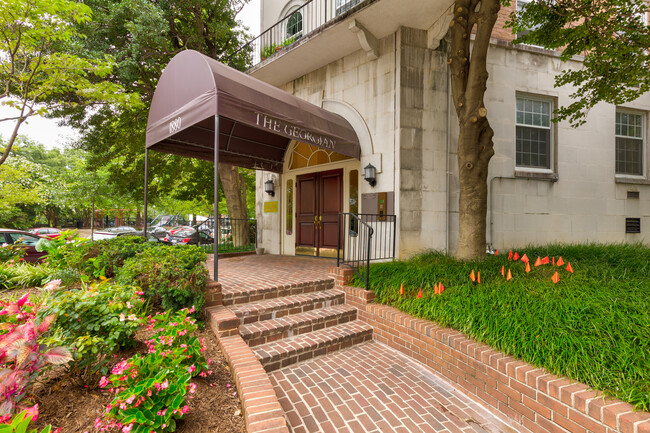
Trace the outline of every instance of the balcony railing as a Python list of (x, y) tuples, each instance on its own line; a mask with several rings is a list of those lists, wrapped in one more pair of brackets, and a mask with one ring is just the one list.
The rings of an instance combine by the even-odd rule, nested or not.
[(367, 0), (310, 0), (302, 6), (283, 19), (266, 30), (256, 38), (243, 47), (242, 50), (249, 50), (253, 53), (252, 66), (254, 66), (292, 44), (325, 24), (329, 21), (347, 12)]

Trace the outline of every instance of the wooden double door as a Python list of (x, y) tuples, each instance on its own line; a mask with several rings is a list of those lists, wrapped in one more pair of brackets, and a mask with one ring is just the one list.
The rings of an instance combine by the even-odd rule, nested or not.
[(296, 240), (296, 254), (323, 257), (336, 257), (338, 245), (338, 223), (339, 215), (343, 210), (343, 170), (340, 169), (297, 176), (297, 195), (296, 218), (297, 227)]

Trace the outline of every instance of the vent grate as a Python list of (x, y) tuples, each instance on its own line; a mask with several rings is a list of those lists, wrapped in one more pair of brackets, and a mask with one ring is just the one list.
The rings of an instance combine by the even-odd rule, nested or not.
[(626, 233), (641, 233), (640, 224), (640, 218), (626, 218)]
[(630, 199), (639, 199), (640, 197), (639, 191), (627, 191), (627, 198)]

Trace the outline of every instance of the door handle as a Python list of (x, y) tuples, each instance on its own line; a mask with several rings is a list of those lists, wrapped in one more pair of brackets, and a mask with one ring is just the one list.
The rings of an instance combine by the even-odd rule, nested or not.
[(317, 230), (318, 230), (318, 217), (316, 214), (314, 217), (314, 229)]
[(317, 217), (319, 218), (319, 221), (318, 226), (319, 224), (319, 229), (322, 229), (322, 216)]

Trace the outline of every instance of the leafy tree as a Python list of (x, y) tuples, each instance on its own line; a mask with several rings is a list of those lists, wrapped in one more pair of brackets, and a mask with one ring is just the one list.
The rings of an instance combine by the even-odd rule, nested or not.
[(4, 163), (17, 137), (21, 126), (30, 116), (45, 115), (54, 110), (79, 104), (105, 103), (135, 105), (139, 103), (137, 95), (124, 93), (121, 86), (100, 79), (109, 76), (113, 69), (113, 60), (103, 55), (93, 59), (76, 55), (70, 49), (63, 50), (79, 42), (79, 33), (74, 25), (90, 21), (91, 9), (79, 2), (68, 0), (0, 0), (0, 75), (3, 87), (0, 96), (0, 103), (15, 109), (15, 114), (0, 120), (4, 122), (13, 122), (14, 127), (0, 159), (0, 164)]
[[(119, 190), (130, 194), (134, 199), (141, 200), (143, 196), (144, 146), (149, 106), (158, 80), (164, 68), (174, 55), (185, 49), (194, 49), (238, 69), (244, 69), (250, 57), (245, 51), (239, 51), (246, 37), (235, 18), (242, 6), (242, 2), (223, 0), (160, 1), (142, 0), (119, 1), (107, 0), (90, 0), (86, 2), (96, 13), (95, 21), (81, 24), (80, 29), (87, 37), (81, 49), (86, 56), (94, 57), (108, 53), (116, 60), (117, 67), (111, 81), (140, 95), (145, 105), (136, 109), (123, 108), (118, 110), (102, 107), (98, 110), (78, 109), (61, 111), (69, 123), (84, 132), (79, 145), (90, 152), (90, 166), (107, 168)], [(172, 199), (189, 200), (196, 199), (212, 204), (212, 163), (204, 161), (194, 160), (150, 151), (150, 180), (149, 187), (151, 204), (160, 204), (166, 194)], [(245, 208), (241, 203), (231, 203), (231, 197), (238, 198), (242, 193), (227, 194), (229, 210)], [(237, 169), (220, 163), (219, 170), (222, 174), (237, 173)], [(225, 191), (238, 190), (238, 184), (226, 181)]]
[[(516, 41), (536, 44), (551, 49), (562, 49), (561, 59), (565, 61), (578, 54), (585, 56), (582, 69), (564, 71), (556, 78), (556, 85), (573, 84), (577, 89), (572, 95), (576, 101), (556, 111), (559, 119), (569, 119), (573, 125), (581, 125), (589, 108), (602, 101), (618, 104), (633, 100), (649, 89), (650, 77), (647, 72), (650, 31), (639, 17), (649, 9), (643, 0), (534, 0), (519, 13), (511, 16), (510, 25), (515, 32), (529, 32)], [(458, 158), (460, 192), (459, 205), (459, 243), (456, 255), (463, 260), (484, 256), (486, 237), (487, 189), (488, 164), (494, 154), (493, 133), (483, 99), (488, 80), (487, 57), (491, 34), (502, 4), (509, 5), (509, 0), (456, 0), (450, 27), (450, 60), (452, 97), (459, 123)]]

